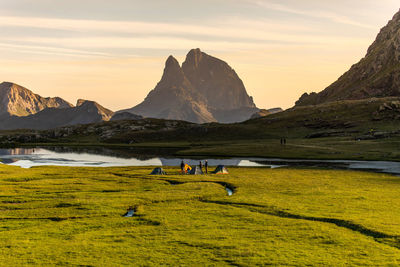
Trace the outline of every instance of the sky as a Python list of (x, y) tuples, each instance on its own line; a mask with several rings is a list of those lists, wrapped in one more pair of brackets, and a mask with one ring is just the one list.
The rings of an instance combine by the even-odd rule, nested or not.
[(305, 92), (320, 91), (328, 86), (363, 57), (379, 31), (400, 8), (399, 0), (337, 0), (333, 1), (319, 0), (119, 0), (0, 0), (0, 81), (15, 82), (43, 96), (59, 96), (74, 104), (78, 98), (93, 100), (114, 111), (132, 107), (140, 103), (161, 78), (165, 62), (169, 55), (174, 55), (182, 64), (189, 49), (196, 48), (225, 61), (238, 73), (259, 108), (290, 107)]

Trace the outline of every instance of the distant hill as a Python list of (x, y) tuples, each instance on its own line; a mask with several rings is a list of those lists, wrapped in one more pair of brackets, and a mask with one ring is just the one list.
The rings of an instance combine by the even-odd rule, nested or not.
[(120, 112), (128, 112), (146, 117), (165, 119), (182, 120), (196, 123), (217, 122), (227, 123), (243, 121), (249, 119), (251, 115), (258, 110), (252, 99), (247, 93), (243, 83), (236, 73), (226, 62), (206, 54), (198, 49), (193, 49), (188, 54), (185, 61), (181, 67), (176, 59), (171, 55), (166, 62), (164, 72), (161, 80), (141, 104)]
[(17, 129), (39, 129), (39, 130), (56, 128), (58, 127), (71, 125), (95, 123), (110, 120), (114, 113), (95, 102), (84, 100), (79, 100), (76, 107), (58, 108), (47, 108), (35, 114), (23, 117), (9, 116), (3, 119), (0, 125), (0, 130)]
[(68, 108), (73, 106), (66, 101), (58, 97), (52, 98), (44, 98), (21, 86), (13, 83), (8, 82), (4, 82), (0, 84), (0, 117), (7, 116), (25, 116), (34, 114), (47, 108)]
[(121, 112), (119, 113), (115, 113), (110, 120), (110, 121), (127, 120), (138, 120), (143, 119), (143, 117), (139, 115), (137, 115), (127, 112)]
[(270, 109), (262, 109), (255, 113), (251, 116), (251, 119), (254, 119), (263, 117), (271, 115), (277, 113), (281, 112), (284, 110), (281, 108), (274, 108)]
[[(124, 120), (100, 122), (92, 124), (68, 126), (41, 132), (36, 131), (6, 132), (0, 132), (0, 142), (10, 143), (45, 142), (75, 143), (80, 142), (86, 143), (89, 136), (93, 142), (126, 144), (139, 143), (147, 144), (160, 142), (161, 147), (170, 145), (175, 149), (178, 142), (187, 141), (187, 149), (205, 148), (203, 152), (207, 153), (209, 146), (206, 141), (218, 142), (222, 140), (222, 145), (218, 145), (219, 149), (226, 149), (226, 142), (232, 141), (236, 150), (243, 156), (258, 151), (268, 151), (267, 147), (260, 139), (276, 140), (275, 144), (279, 144), (279, 139), (283, 137), (289, 138), (288, 151), (294, 148), (292, 141), (302, 139), (310, 139), (303, 148), (314, 148), (314, 139), (331, 137), (330, 146), (334, 147), (339, 141), (338, 137), (347, 139), (342, 148), (357, 142), (356, 140), (396, 138), (391, 141), (386, 148), (396, 152), (396, 142), (400, 137), (400, 97), (389, 97), (358, 100), (348, 100), (326, 103), (314, 106), (304, 106), (296, 107), (260, 118), (233, 124), (210, 123), (201, 125), (188, 122), (146, 118), (139, 120)], [(245, 144), (250, 140), (257, 141), (259, 148), (246, 151), (234, 141), (243, 139)], [(307, 154), (307, 157), (316, 157), (336, 155), (337, 149), (325, 149), (323, 146), (318, 154), (311, 155)], [(400, 153), (388, 153), (392, 159), (398, 160)], [(365, 144), (371, 149), (372, 145), (374, 151), (378, 149), (372, 144)], [(297, 154), (296, 157), (304, 157), (305, 154)], [(216, 154), (221, 153), (217, 149)]]
[(358, 63), (352, 66), (351, 69), (342, 76), (334, 83), (320, 93), (305, 94), (296, 102), (296, 106), (312, 105), (341, 100), (353, 100), (370, 98), (375, 97), (381, 97), (400, 96), (400, 12), (398, 12), (388, 24), (381, 30), (373, 44), (369, 48), (366, 56)]

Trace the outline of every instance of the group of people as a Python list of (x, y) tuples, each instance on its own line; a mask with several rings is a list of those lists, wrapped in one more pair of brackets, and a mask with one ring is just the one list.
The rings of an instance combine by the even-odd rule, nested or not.
[(281, 146), (282, 145), (286, 145), (286, 138), (281, 138), (280, 141)]
[[(208, 161), (206, 160), (205, 159), (204, 163), (201, 161), (199, 161), (199, 166), (202, 171), (203, 171), (203, 166), (205, 171), (206, 175), (208, 172)], [(186, 174), (187, 172), (187, 168), (185, 168), (186, 165), (182, 159), (181, 163), (180, 168), (181, 166), (181, 172)]]

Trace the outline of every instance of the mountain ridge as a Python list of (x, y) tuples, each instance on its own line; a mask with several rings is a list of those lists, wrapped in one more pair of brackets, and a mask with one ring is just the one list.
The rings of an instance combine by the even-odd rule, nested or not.
[(34, 114), (47, 108), (65, 108), (72, 107), (73, 105), (61, 98), (57, 97), (52, 98), (48, 97), (46, 98), (34, 93), (30, 90), (17, 84), (9, 82), (4, 82), (0, 84), (0, 116), (25, 116)]
[(79, 100), (77, 106), (65, 108), (47, 108), (31, 115), (21, 117), (15, 116), (4, 117), (0, 126), (0, 130), (23, 129), (28, 129), (43, 130), (66, 126), (95, 123), (110, 120), (114, 114), (114, 112), (105, 108), (99, 104), (93, 101), (83, 100)]
[(328, 102), (344, 100), (353, 100), (370, 98), (375, 97), (383, 97), (400, 96), (400, 10), (393, 17), (386, 26), (381, 29), (375, 40), (370, 46), (365, 57), (355, 64), (335, 82), (319, 93), (303, 94), (296, 103), (297, 106), (311, 105), (315, 105)]

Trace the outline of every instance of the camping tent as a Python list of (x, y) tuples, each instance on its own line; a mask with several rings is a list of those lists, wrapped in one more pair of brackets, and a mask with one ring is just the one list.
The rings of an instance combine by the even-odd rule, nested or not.
[(151, 173), (150, 175), (166, 175), (166, 172), (161, 168), (155, 168)]
[(193, 169), (187, 164), (185, 164), (184, 168), (184, 172), (187, 173), (188, 173)]
[(191, 175), (202, 175), (204, 174), (202, 170), (199, 166), (197, 166), (193, 168), (189, 173)]
[(135, 212), (133, 209), (128, 209), (127, 212), (122, 216), (125, 217), (133, 217)]
[(224, 167), (226, 166), (220, 165), (211, 173), (216, 174), (229, 174), (228, 170)]

